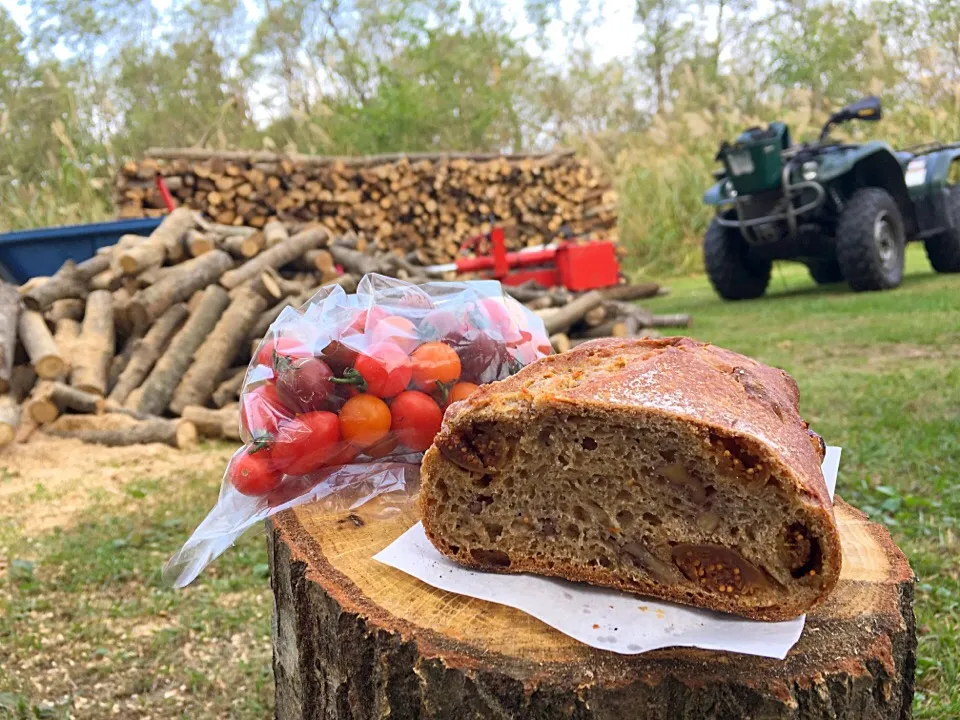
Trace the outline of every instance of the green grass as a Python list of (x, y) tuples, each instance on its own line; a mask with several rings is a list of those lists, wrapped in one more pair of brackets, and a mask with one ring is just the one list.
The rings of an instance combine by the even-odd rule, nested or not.
[(250, 532), (187, 590), (173, 590), (160, 583), (160, 567), (217, 500), (219, 476), (199, 477), (185, 473), (179, 478), (136, 478), (127, 484), (124, 506), (106, 506), (95, 501), (73, 528), (33, 540), (8, 530), (0, 540), (9, 559), (7, 571), (0, 578), (0, 643), (4, 656), (0, 664), (0, 718), (67, 717), (207, 717), (262, 718), (272, 714), (273, 690), (270, 637), (271, 603), (263, 532)]
[(800, 386), (803, 415), (829, 443), (844, 447), (837, 493), (888, 527), (918, 576), (916, 610), (919, 632), (918, 690), (914, 708), (918, 718), (960, 717), (960, 648), (960, 443), (960, 276), (933, 274), (919, 245), (908, 250), (907, 276), (899, 290), (880, 293), (852, 293), (843, 285), (816, 288), (801, 265), (776, 267), (767, 297), (755, 301), (730, 303), (720, 301), (702, 276), (670, 281), (671, 295), (648, 302), (654, 312), (689, 312), (695, 320), (689, 334), (789, 370)]

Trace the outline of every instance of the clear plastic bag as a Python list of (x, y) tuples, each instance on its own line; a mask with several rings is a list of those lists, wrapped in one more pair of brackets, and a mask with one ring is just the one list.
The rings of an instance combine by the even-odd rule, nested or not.
[(497, 281), (410, 283), (378, 275), (366, 275), (351, 296), (335, 285), (323, 289), (300, 309), (286, 308), (272, 325), (249, 365), (240, 398), (240, 429), (245, 445), (234, 454), (225, 472), (217, 504), (185, 544), (164, 566), (164, 580), (178, 587), (186, 586), (250, 527), (277, 512), (312, 500), (326, 503), (332, 511), (356, 508), (373, 498), (393, 493), (398, 505), (408, 502), (417, 491), (420, 458), (439, 428), (445, 408), (484, 384), (507, 377), (552, 350), (541, 319), (504, 293)]

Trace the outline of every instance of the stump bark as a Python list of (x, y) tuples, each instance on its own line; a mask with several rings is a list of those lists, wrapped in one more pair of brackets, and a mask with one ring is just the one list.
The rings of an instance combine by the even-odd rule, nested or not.
[(691, 720), (698, 719), (804, 720), (810, 718), (901, 720), (910, 717), (916, 657), (912, 570), (885, 530), (839, 499), (835, 507), (844, 553), (841, 581), (826, 603), (809, 615), (801, 639), (784, 660), (685, 648), (666, 649), (634, 656), (620, 655), (584, 646), (518, 610), (437, 590), (371, 558), (418, 520), (413, 507), (389, 515), (374, 501), (351, 511), (331, 512), (319, 504), (305, 505), (273, 516), (268, 539), (274, 596), (274, 669), (276, 681), (276, 717), (336, 720), (530, 718), (541, 720)]

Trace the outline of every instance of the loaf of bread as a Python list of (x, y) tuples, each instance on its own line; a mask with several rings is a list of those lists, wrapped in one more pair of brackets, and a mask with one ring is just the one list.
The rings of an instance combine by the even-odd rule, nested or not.
[(504, 572), (531, 572), (595, 584), (755, 619), (780, 620), (796, 617), (823, 600), (838, 581), (842, 554), (830, 500), (821, 471), (825, 445), (799, 416), (797, 383), (786, 373), (726, 350), (683, 337), (652, 340), (601, 339), (535, 362), (511, 378), (488, 385), (448, 409), (441, 431), (423, 459), (420, 504), (425, 532), (440, 552), (468, 567)]

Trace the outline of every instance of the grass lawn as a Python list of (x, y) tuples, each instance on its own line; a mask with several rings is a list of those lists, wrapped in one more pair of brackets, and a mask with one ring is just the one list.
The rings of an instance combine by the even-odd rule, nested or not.
[[(117, 477), (115, 494), (91, 489), (86, 506), (58, 532), (31, 532), (20, 513), (0, 514), (0, 718), (66, 717), (261, 718), (272, 714), (272, 675), (270, 663), (270, 593), (262, 532), (251, 533), (184, 591), (173, 591), (160, 584), (159, 568), (216, 501), (220, 474), (183, 461), (177, 471), (147, 471), (105, 463), (96, 472)], [(691, 312), (696, 322), (690, 333), (788, 369), (799, 380), (805, 417), (831, 443), (845, 447), (837, 491), (891, 529), (920, 579), (916, 607), (921, 634), (916, 716), (928, 718), (960, 718), (958, 634), (960, 630), (960, 478), (960, 276), (933, 276), (919, 247), (911, 249), (904, 287), (884, 294), (852, 294), (843, 286), (815, 289), (802, 267), (777, 270), (767, 299), (736, 304), (719, 302), (703, 278), (671, 280), (672, 294), (649, 302), (654, 312)], [(15, 497), (20, 507), (42, 508), (62, 500), (38, 479)], [(0, 453), (0, 494), (18, 482)], [(207, 451), (227, 457), (222, 446)]]
[(654, 312), (690, 312), (695, 320), (689, 334), (786, 369), (796, 378), (801, 392), (802, 414), (828, 443), (844, 447), (837, 487), (838, 494), (887, 526), (908, 557), (919, 580), (916, 597), (919, 645), (916, 717), (960, 718), (960, 534), (960, 275), (934, 275), (920, 245), (908, 250), (907, 275), (899, 290), (880, 293), (852, 293), (843, 285), (816, 288), (803, 266), (787, 265), (775, 268), (768, 296), (757, 301), (730, 303), (720, 301), (702, 276), (670, 281), (671, 294), (647, 303)]

